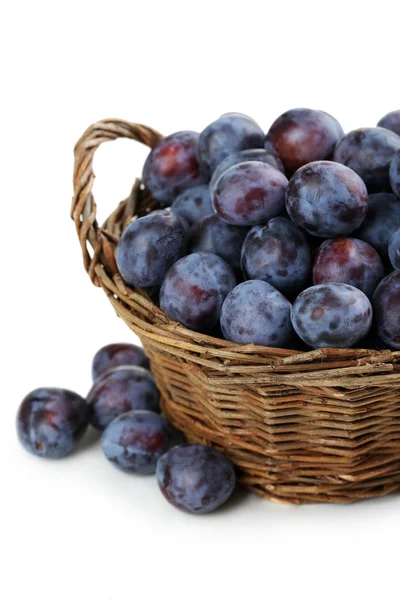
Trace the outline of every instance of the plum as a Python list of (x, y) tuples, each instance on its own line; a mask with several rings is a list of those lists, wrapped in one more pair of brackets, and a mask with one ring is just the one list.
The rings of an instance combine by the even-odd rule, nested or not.
[(373, 297), (373, 304), (376, 320), (377, 332), (380, 337), (386, 344), (400, 350), (400, 270), (396, 270), (385, 277), (379, 285), (376, 290)]
[(353, 346), (369, 332), (372, 322), (372, 309), (370, 301), (362, 291), (352, 286), (342, 283), (330, 282), (308, 288), (299, 295), (293, 305), (291, 316), (294, 329), (301, 339), (309, 346), (313, 348), (330, 347), (346, 348)]
[(320, 247), (314, 260), (313, 273), (313, 281), (315, 285), (330, 282), (345, 283), (362, 290), (369, 298), (373, 293), (385, 274), (384, 266), (381, 259), (375, 249), (367, 243), (357, 239), (351, 238), (338, 238), (325, 241)]

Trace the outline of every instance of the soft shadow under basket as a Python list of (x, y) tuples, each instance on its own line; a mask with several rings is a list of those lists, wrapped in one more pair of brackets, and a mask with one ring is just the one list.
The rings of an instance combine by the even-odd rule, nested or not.
[(147, 353), (162, 396), (162, 411), (190, 440), (214, 446), (224, 452), (238, 468), (239, 481), (252, 491), (272, 500), (289, 503), (328, 502), (345, 503), (360, 499), (385, 495), (400, 488), (400, 351), (352, 349), (324, 349), (307, 352), (236, 344), (191, 331), (167, 317), (151, 300), (144, 290), (128, 288), (118, 273), (115, 261), (115, 249), (121, 234), (135, 215), (143, 215), (156, 205), (138, 179), (128, 199), (122, 201), (101, 228), (96, 221), (96, 206), (92, 193), (94, 178), (92, 164), (95, 151), (104, 142), (121, 138), (131, 138), (152, 148), (163, 137), (150, 127), (109, 118), (90, 126), (77, 143), (75, 150), (74, 193), (72, 212), (83, 255), (84, 265), (93, 283), (103, 289), (118, 315), (139, 336)]

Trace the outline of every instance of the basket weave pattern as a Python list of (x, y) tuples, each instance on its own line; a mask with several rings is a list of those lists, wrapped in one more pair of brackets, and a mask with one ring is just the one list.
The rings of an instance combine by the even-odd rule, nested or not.
[(239, 480), (252, 491), (275, 501), (294, 503), (317, 502), (345, 502), (387, 494), (400, 488), (400, 352), (351, 349), (325, 349), (303, 352), (291, 350), (240, 345), (194, 332), (171, 320), (155, 305), (144, 290), (130, 288), (122, 280), (115, 264), (115, 249), (122, 232), (135, 215), (145, 215), (155, 204), (138, 179), (128, 199), (122, 201), (101, 228), (96, 221), (96, 206), (92, 193), (94, 178), (92, 164), (95, 151), (104, 142), (123, 137), (138, 141), (152, 148), (162, 136), (151, 128), (115, 119), (107, 119), (89, 127), (75, 147), (74, 194), (71, 214), (79, 237), (85, 268), (94, 284), (103, 288), (116, 312), (140, 338), (149, 357), (162, 397), (162, 408), (167, 417), (192, 440), (214, 445), (225, 453), (239, 469)]

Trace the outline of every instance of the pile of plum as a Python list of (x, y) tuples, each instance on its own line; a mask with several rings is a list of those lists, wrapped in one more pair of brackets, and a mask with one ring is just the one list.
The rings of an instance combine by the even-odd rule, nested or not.
[(92, 367), (93, 385), (86, 399), (69, 390), (58, 388), (39, 388), (27, 395), (20, 405), (17, 417), (17, 431), (21, 444), (34, 455), (47, 458), (61, 458), (70, 455), (90, 425), (101, 431), (101, 446), (106, 458), (123, 471), (138, 474), (156, 474), (158, 484), (165, 498), (176, 507), (194, 514), (204, 514), (217, 510), (231, 495), (237, 482), (234, 467), (227, 458), (216, 449), (198, 444), (185, 444), (183, 436), (160, 414), (159, 393), (146, 356), (141, 348), (130, 344), (111, 344), (100, 349), (95, 355)]
[(147, 288), (165, 313), (191, 330), (225, 338), (237, 343), (301, 349), (327, 347), (400, 347), (400, 110), (385, 116), (376, 127), (360, 128), (345, 135), (338, 121), (326, 112), (308, 109), (293, 109), (281, 115), (272, 125), (266, 135), (253, 119), (238, 113), (226, 113), (200, 133), (181, 131), (163, 138), (150, 153), (144, 165), (142, 182), (160, 206), (147, 215), (133, 220), (124, 232), (117, 247), (116, 260), (121, 276), (128, 285)]

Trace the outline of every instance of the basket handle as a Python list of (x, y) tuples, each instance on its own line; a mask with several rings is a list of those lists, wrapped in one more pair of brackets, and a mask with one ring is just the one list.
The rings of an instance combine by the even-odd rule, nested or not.
[[(100, 228), (96, 219), (96, 205), (92, 192), (95, 175), (93, 171), (93, 157), (98, 147), (104, 142), (115, 140), (119, 138), (130, 138), (153, 148), (162, 137), (160, 133), (143, 125), (117, 119), (104, 119), (90, 126), (77, 142), (74, 151), (74, 170), (73, 179), (74, 193), (71, 210), (71, 217), (74, 221), (82, 252), (84, 266), (94, 284), (99, 285), (94, 269), (98, 261), (101, 250)], [(89, 252), (89, 245), (93, 250), (93, 257)]]

